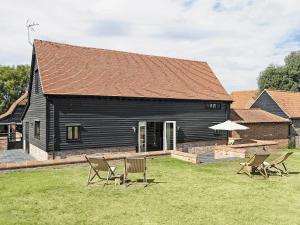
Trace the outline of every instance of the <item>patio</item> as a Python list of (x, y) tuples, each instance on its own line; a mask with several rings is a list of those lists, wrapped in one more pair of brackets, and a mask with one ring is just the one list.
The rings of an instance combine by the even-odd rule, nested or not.
[(0, 151), (0, 163), (11, 163), (22, 162), (26, 162), (34, 160), (34, 158), (25, 152), (21, 149), (16, 149), (14, 150), (10, 150)]

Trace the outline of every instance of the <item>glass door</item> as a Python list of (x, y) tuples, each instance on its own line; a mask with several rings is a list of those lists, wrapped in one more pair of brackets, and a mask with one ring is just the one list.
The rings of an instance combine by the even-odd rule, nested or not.
[(147, 148), (146, 150), (147, 144), (147, 123), (145, 121), (141, 121), (140, 123), (139, 121), (138, 136), (138, 151), (141, 152), (146, 152)]
[(164, 150), (176, 150), (176, 121), (165, 121), (164, 124), (164, 130), (163, 134), (164, 138)]

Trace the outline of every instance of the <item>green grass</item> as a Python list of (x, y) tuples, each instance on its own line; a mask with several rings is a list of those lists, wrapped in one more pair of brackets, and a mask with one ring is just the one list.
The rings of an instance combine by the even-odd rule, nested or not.
[(46, 168), (0, 174), (0, 224), (105, 224), (128, 224), (132, 225), (137, 224), (218, 224), (222, 225), (247, 224), (286, 224), (300, 224), (300, 173), (300, 153), (295, 150), (295, 154), (291, 156), (287, 164), (289, 169), (292, 173), (287, 177), (273, 176), (266, 180), (258, 175), (251, 179), (245, 175), (236, 175), (239, 165), (238, 161), (209, 164), (196, 165), (169, 158), (164, 158), (149, 160), (148, 166), (149, 172), (149, 178), (155, 179), (151, 185), (145, 188), (141, 185), (132, 185), (127, 188), (120, 186), (116, 186), (112, 183), (104, 188), (98, 184), (88, 187), (86, 185), (88, 166), (76, 166), (60, 168)]

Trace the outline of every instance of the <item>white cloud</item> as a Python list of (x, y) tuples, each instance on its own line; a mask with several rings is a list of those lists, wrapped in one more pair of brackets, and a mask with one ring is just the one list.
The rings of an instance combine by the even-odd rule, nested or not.
[(259, 73), (270, 63), (282, 63), (284, 58), (290, 51), (299, 49), (300, 45), (300, 3), (296, 0), (219, 0), (151, 0), (88, 0), (84, 1), (74, 0), (55, 0), (49, 1), (27, 0), (8, 0), (1, 3), (0, 13), (1, 17), (0, 24), (0, 64), (7, 64), (30, 63), (31, 49), (27, 41), (27, 32), (25, 26), (26, 18), (31, 18), (37, 21), (40, 25), (36, 34), (38, 38), (79, 45), (121, 50), (183, 58), (196, 59), (208, 62), (223, 84), (228, 91), (256, 88), (256, 80)]

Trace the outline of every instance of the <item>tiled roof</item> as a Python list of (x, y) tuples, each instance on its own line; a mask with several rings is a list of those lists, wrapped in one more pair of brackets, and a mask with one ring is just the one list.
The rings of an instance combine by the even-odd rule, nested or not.
[(232, 108), (230, 118), (231, 116), (231, 120), (241, 123), (268, 123), (272, 122), (274, 123), (289, 122), (289, 120), (275, 115), (260, 109), (233, 109)]
[(270, 90), (266, 90), (267, 92), (272, 98), (287, 115), (291, 118), (300, 118), (300, 92), (296, 92), (280, 91)]
[(0, 119), (1, 119), (5, 118), (13, 113), (15, 109), (18, 105), (26, 105), (28, 100), (28, 94), (27, 92), (24, 94), (12, 104), (9, 108), (4, 114), (0, 115)]
[(154, 56), (100, 49), (75, 46), (44, 41), (39, 40), (35, 40), (34, 43), (43, 90), (44, 94), (63, 95), (83, 95), (102, 96), (137, 97), (162, 98), (208, 100), (220, 100), (231, 101), (231, 98), (219, 81), (206, 62), (202, 62)]
[(251, 90), (249, 91), (239, 91), (233, 92), (232, 91), (231, 96), (233, 100), (233, 103), (231, 104), (231, 108), (236, 109), (246, 109), (250, 108), (251, 105), (255, 100), (258, 94), (258, 91), (256, 90)]

